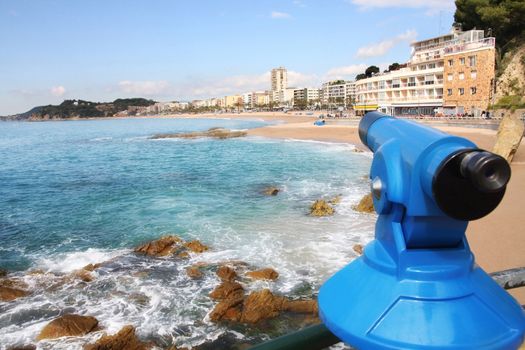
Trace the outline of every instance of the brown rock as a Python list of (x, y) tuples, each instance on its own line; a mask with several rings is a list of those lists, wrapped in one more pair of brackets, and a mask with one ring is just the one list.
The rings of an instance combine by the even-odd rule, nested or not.
[(93, 276), (89, 271), (82, 269), (81, 270), (75, 271), (73, 274), (74, 277), (79, 279), (85, 282), (90, 282), (94, 280)]
[(364, 249), (362, 245), (360, 244), (356, 244), (353, 246), (353, 250), (359, 255), (362, 255), (363, 253), (363, 249)]
[(328, 201), (328, 203), (332, 205), (336, 205), (340, 203), (341, 201), (341, 195), (339, 195), (335, 197)]
[(160, 239), (149, 242), (140, 246), (135, 249), (135, 252), (144, 254), (150, 256), (156, 256), (158, 257), (171, 255), (175, 253), (180, 247), (182, 240), (178, 237), (171, 235), (162, 237)]
[(140, 341), (136, 335), (134, 327), (130, 325), (124, 327), (116, 334), (111, 336), (107, 335), (104, 335), (93, 344), (88, 344), (84, 346), (84, 350), (147, 350), (152, 348), (152, 345), (144, 342)]
[(201, 243), (201, 242), (197, 240), (193, 240), (184, 244), (184, 246), (193, 252), (197, 253), (201, 253), (208, 250), (209, 248), (205, 245)]
[(314, 315), (318, 315), (318, 304), (316, 300), (286, 300), (283, 305), (283, 310), (298, 313), (309, 313)]
[(493, 149), (493, 152), (501, 156), (511, 163), (514, 156), (521, 142), (525, 129), (524, 122), (520, 118), (519, 113), (515, 111), (514, 112), (506, 111), (503, 118), (500, 123), (497, 134), (496, 142)]
[(242, 314), (241, 309), (243, 301), (243, 296), (236, 296), (229, 299), (223, 300), (217, 304), (210, 314), (210, 321), (217, 322), (223, 320), (235, 321), (239, 321)]
[(237, 275), (237, 274), (234, 269), (231, 268), (227, 266), (220, 266), (217, 271), (216, 273), (219, 278), (223, 281), (232, 281), (236, 279)]
[(243, 302), (243, 308), (240, 320), (245, 323), (256, 323), (262, 320), (277, 317), (283, 309), (283, 305), (287, 299), (283, 297), (273, 295), (268, 289), (262, 289), (264, 290), (252, 292)]
[(357, 205), (352, 207), (354, 210), (359, 212), (368, 213), (374, 213), (375, 211), (374, 207), (373, 202), (372, 194), (368, 193), (370, 194), (365, 195)]
[(217, 300), (222, 300), (235, 298), (244, 296), (244, 291), (243, 287), (239, 283), (235, 282), (224, 281), (211, 292), (210, 295), (211, 298)]
[(245, 275), (253, 279), (259, 280), (263, 279), (266, 280), (276, 280), (279, 276), (278, 272), (271, 268), (265, 268), (260, 270), (248, 272)]
[(194, 279), (198, 279), (202, 277), (203, 275), (199, 268), (195, 266), (191, 266), (186, 269), (186, 271), (187, 275), (191, 278)]
[(272, 187), (266, 187), (268, 188), (264, 189), (263, 194), (269, 196), (275, 196), (281, 191), (276, 187), (270, 186)]
[(189, 253), (186, 251), (184, 251), (180, 253), (176, 256), (181, 259), (186, 259), (190, 257)]
[(98, 268), (102, 265), (101, 263), (97, 263), (95, 264), (89, 264), (83, 267), (83, 271), (84, 270), (91, 272)]
[(7, 270), (1, 269), (0, 267), (0, 277), (4, 277), (7, 276), (8, 273)]
[(312, 205), (310, 209), (310, 215), (320, 217), (333, 215), (335, 211), (325, 200), (316, 200)]
[(37, 349), (35, 345), (31, 344), (26, 344), (28, 345), (23, 345), (13, 346), (6, 349), (8, 350), (35, 350)]
[(48, 339), (52, 339), (67, 336), (82, 336), (96, 329), (98, 322), (96, 318), (89, 316), (85, 316), (70, 314), (56, 318), (45, 326), (37, 337), (36, 340)]
[(201, 132), (180, 133), (176, 134), (157, 134), (151, 137), (153, 139), (178, 138), (192, 139), (194, 138), (209, 137), (221, 139), (225, 139), (232, 138), (247, 136), (247, 132), (243, 131), (232, 131), (228, 129), (222, 128), (212, 128), (207, 131)]
[(25, 296), (29, 295), (29, 292), (19, 289), (7, 287), (0, 286), (0, 300), (3, 301), (11, 301), (21, 297), (25, 297)]

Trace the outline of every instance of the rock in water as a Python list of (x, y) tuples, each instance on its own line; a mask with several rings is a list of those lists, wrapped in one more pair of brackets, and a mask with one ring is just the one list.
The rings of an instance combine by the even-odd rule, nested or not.
[(205, 245), (201, 243), (201, 242), (197, 240), (193, 240), (184, 244), (185, 247), (192, 251), (196, 253), (201, 253), (208, 250), (209, 248)]
[(337, 195), (337, 196), (328, 201), (328, 203), (332, 205), (336, 205), (340, 203), (341, 201), (341, 195)]
[(226, 281), (217, 286), (210, 294), (211, 299), (220, 300), (230, 299), (240, 297), (244, 296), (244, 291), (243, 286), (236, 282), (232, 282)]
[(272, 186), (265, 189), (264, 188), (263, 194), (269, 196), (275, 196), (281, 191), (276, 187), (274, 187)]
[(35, 345), (31, 344), (26, 344), (28, 345), (23, 345), (13, 346), (6, 349), (8, 350), (35, 350), (37, 349)]
[(84, 316), (72, 314), (68, 314), (55, 319), (45, 326), (37, 337), (37, 340), (48, 339), (52, 339), (67, 336), (82, 336), (96, 329), (98, 321), (95, 317), (89, 316)]
[(314, 315), (318, 315), (318, 304), (316, 300), (286, 300), (283, 305), (283, 310), (292, 312), (301, 313), (310, 313)]
[(2, 269), (1, 267), (0, 269), (0, 277), (4, 277), (7, 276), (8, 273), (7, 270)]
[(273, 295), (268, 289), (262, 289), (264, 290), (252, 292), (243, 302), (243, 308), (240, 320), (245, 323), (256, 323), (262, 320), (277, 317), (284, 308), (283, 305), (287, 298)]
[(84, 346), (84, 350), (148, 350), (152, 348), (151, 344), (145, 343), (141, 341), (138, 338), (135, 333), (135, 328), (130, 325), (124, 327), (116, 334), (111, 336), (107, 335), (104, 335), (93, 344), (89, 344)]
[(271, 268), (267, 268), (259, 270), (248, 272), (245, 275), (253, 279), (260, 280), (276, 280), (279, 276), (278, 272)]
[(223, 281), (232, 281), (236, 279), (237, 275), (237, 274), (234, 269), (231, 268), (227, 266), (220, 266), (217, 271), (216, 273), (219, 278)]
[(365, 195), (358, 204), (359, 205), (353, 206), (354, 210), (359, 212), (368, 213), (374, 213), (375, 211), (374, 207), (373, 202), (372, 194), (368, 193), (370, 194)]
[(24, 297), (30, 294), (28, 292), (20, 289), (8, 287), (0, 286), (0, 301), (11, 301), (21, 297)]
[(151, 139), (179, 138), (190, 139), (205, 137), (208, 137), (220, 139), (224, 139), (242, 137), (247, 135), (247, 132), (243, 131), (232, 131), (228, 129), (222, 128), (212, 128), (208, 130), (203, 132), (177, 133), (179, 134), (158, 134), (151, 137)]
[(335, 211), (325, 200), (316, 200), (313, 204), (310, 209), (310, 215), (320, 217), (333, 215)]
[(203, 274), (202, 273), (198, 267), (194, 266), (191, 266), (186, 269), (186, 271), (187, 275), (191, 278), (193, 279), (197, 279), (201, 278)]
[(364, 249), (362, 245), (360, 244), (356, 244), (353, 246), (353, 250), (359, 255), (362, 255), (363, 253), (363, 249)]
[(520, 120), (520, 117), (517, 112), (511, 112), (507, 111), (501, 121), (498, 129), (496, 142), (493, 149), (493, 152), (501, 156), (511, 163), (514, 156), (521, 142), (525, 129), (524, 122)]
[(171, 255), (175, 253), (180, 247), (182, 240), (178, 237), (171, 235), (169, 236), (164, 236), (157, 240), (152, 241), (135, 248), (135, 252), (144, 254), (150, 256), (156, 256), (158, 257)]

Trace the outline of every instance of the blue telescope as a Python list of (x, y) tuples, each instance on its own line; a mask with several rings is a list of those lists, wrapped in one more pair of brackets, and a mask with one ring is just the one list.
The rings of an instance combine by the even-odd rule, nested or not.
[(370, 174), (372, 192), (375, 210), (379, 214), (375, 230), (375, 239), (365, 247), (364, 254), (331, 277), (321, 288), (319, 294), (320, 317), (329, 330), (346, 343), (361, 349), (517, 349), (524, 340), (525, 326), (525, 313), (519, 304), (490, 278), (476, 263), (465, 236), (468, 221), (480, 218), (490, 213), (502, 200), (511, 172), (508, 163), (498, 155), (479, 149), (469, 140), (453, 136), (415, 122), (397, 119), (378, 112), (365, 114), (359, 125), (359, 137), (374, 153)]

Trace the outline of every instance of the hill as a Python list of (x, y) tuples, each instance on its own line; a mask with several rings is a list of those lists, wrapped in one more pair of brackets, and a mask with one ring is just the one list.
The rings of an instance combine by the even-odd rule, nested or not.
[(6, 120), (42, 120), (65, 119), (90, 118), (111, 117), (120, 112), (128, 110), (129, 107), (145, 107), (150, 106), (156, 103), (155, 101), (142, 98), (131, 98), (129, 99), (116, 99), (115, 101), (107, 103), (94, 102), (81, 100), (66, 100), (59, 105), (50, 105), (34, 107), (27, 112), (0, 118)]

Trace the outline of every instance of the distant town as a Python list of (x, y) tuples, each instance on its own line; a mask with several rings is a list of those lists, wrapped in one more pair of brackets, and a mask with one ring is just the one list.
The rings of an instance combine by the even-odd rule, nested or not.
[(289, 87), (287, 68), (281, 67), (271, 69), (270, 90), (248, 92), (187, 102), (163, 102), (144, 107), (131, 107), (120, 113), (121, 116), (169, 113), (180, 111), (193, 111), (197, 112), (286, 110), (291, 109), (302, 110), (331, 109), (337, 112), (348, 111), (357, 115), (373, 110), (379, 110), (388, 114), (401, 116), (420, 115), (448, 116), (467, 115), (478, 117), (483, 116), (494, 102), (495, 80), (495, 37), (485, 37), (483, 30), (462, 31), (456, 27), (448, 34), (411, 43), (412, 52), (408, 62), (403, 64), (394, 63), (382, 73), (377, 66), (370, 66), (366, 71), (356, 76), (356, 81), (336, 80), (323, 83), (321, 87)]

